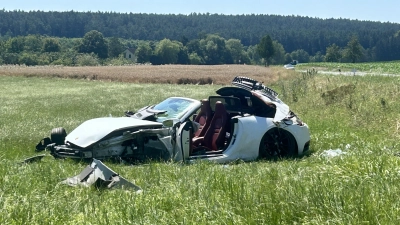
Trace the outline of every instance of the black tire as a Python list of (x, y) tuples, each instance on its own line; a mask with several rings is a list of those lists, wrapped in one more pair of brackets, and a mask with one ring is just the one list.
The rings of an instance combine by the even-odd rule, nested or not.
[(261, 141), (259, 149), (259, 158), (266, 158), (287, 157), (296, 156), (298, 154), (296, 141), (292, 134), (287, 131), (283, 129), (277, 128), (272, 128), (265, 133)]
[(51, 132), (51, 136), (50, 136), (52, 143), (55, 143), (57, 145), (63, 145), (65, 141), (65, 137), (67, 136), (66, 130), (64, 128), (60, 127), (58, 128), (53, 128)]

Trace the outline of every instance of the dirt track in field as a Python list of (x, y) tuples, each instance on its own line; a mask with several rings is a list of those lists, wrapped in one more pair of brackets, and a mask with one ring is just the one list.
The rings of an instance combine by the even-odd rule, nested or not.
[(45, 77), (95, 80), (123, 82), (142, 83), (198, 84), (229, 84), (235, 76), (246, 76), (268, 84), (273, 82), (279, 79), (288, 77), (294, 71), (288, 71), (280, 68), (248, 65), (164, 65), (157, 66), (147, 65), (133, 65), (131, 66), (107, 66), (85, 67), (46, 66), (37, 66), (33, 67), (19, 66), (0, 66), (0, 75), (5, 76)]

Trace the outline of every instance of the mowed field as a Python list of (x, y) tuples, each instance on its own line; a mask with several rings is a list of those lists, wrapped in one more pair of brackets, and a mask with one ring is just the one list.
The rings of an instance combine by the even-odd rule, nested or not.
[[(222, 66), (138, 66), (116, 67), (21, 67), (5, 66), (0, 68), (0, 174), (0, 224), (342, 224), (397, 224), (400, 220), (400, 203), (396, 200), (400, 194), (400, 153), (400, 114), (400, 78), (393, 76), (333, 76), (322, 74), (298, 73), (273, 67), (238, 65)], [(136, 165), (113, 162), (104, 162), (111, 168), (143, 189), (143, 193), (138, 194), (121, 190), (102, 190), (82, 187), (74, 188), (59, 184), (60, 180), (80, 173), (89, 163), (70, 160), (55, 160), (49, 155), (40, 162), (29, 164), (18, 164), (23, 158), (36, 155), (34, 148), (38, 141), (49, 134), (52, 128), (63, 126), (69, 132), (85, 120), (111, 115), (122, 116), (125, 110), (136, 110), (146, 105), (156, 103), (170, 96), (183, 96), (200, 99), (213, 95), (218, 88), (229, 84), (236, 75), (246, 76), (262, 81), (279, 93), (279, 97), (304, 121), (310, 126), (311, 144), (309, 153), (295, 158), (246, 162), (239, 161), (224, 165), (202, 162), (191, 164), (168, 162), (152, 162)], [(199, 78), (212, 79), (212, 84), (199, 85)], [(179, 79), (198, 79), (190, 84), (180, 85)], [(330, 156), (326, 155), (329, 150), (342, 151), (342, 155)]]

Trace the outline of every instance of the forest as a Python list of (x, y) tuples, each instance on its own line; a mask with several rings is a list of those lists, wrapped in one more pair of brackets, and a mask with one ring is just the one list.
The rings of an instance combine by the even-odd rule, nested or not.
[[(22, 64), (31, 65), (52, 64), (75, 65), (89, 63), (116, 63), (124, 60), (121, 54), (125, 49), (130, 48), (134, 50), (139, 63), (166, 64), (220, 64), (238, 63), (259, 64), (263, 63), (263, 58), (259, 56), (256, 48), (262, 38), (267, 35), (271, 37), (274, 43), (275, 53), (271, 60), (271, 64), (283, 64), (295, 60), (302, 62), (318, 62), (327, 61), (350, 62), (385, 61), (400, 60), (400, 24), (344, 19), (325, 19), (297, 16), (261, 15), (243, 15), (201, 14), (193, 13), (188, 15), (162, 14), (142, 14), (107, 12), (80, 12), (70, 11), (66, 12), (22, 11), (7, 11), (3, 9), (0, 13), (0, 64)], [(359, 54), (356, 60), (347, 54), (351, 43), (358, 48)], [(100, 38), (102, 46), (89, 46), (92, 38)]]

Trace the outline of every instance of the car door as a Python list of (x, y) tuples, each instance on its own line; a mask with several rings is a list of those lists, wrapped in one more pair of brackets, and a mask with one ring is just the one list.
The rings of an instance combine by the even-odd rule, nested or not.
[(181, 124), (178, 129), (176, 133), (176, 147), (174, 156), (174, 160), (177, 161), (184, 161), (188, 159), (190, 155), (190, 153), (192, 149), (192, 140), (194, 128), (192, 120)]

